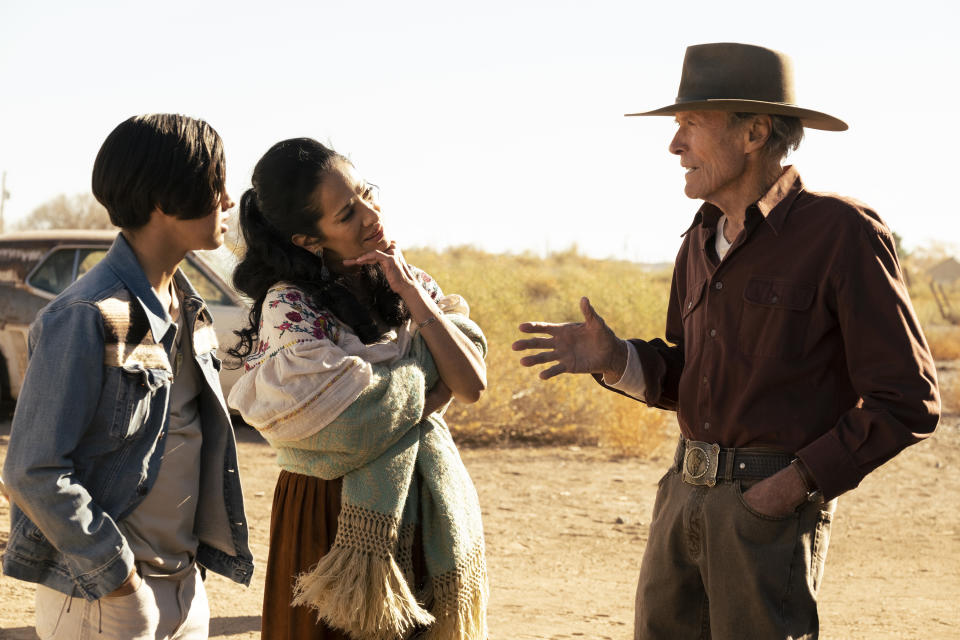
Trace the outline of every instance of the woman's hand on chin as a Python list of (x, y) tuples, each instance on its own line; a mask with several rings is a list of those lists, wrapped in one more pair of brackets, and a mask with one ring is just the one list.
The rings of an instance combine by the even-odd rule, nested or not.
[(416, 281), (412, 271), (407, 264), (400, 249), (395, 241), (391, 241), (385, 249), (369, 251), (353, 259), (346, 259), (342, 262), (346, 266), (380, 264), (386, 278), (391, 289), (402, 297), (406, 293), (417, 287)]

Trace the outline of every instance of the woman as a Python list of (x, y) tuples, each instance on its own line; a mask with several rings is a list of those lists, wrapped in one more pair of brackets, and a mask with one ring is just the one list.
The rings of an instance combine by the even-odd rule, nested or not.
[(475, 403), (485, 387), (485, 340), (459, 295), (444, 296), (430, 276), (409, 265), (384, 228), (374, 187), (362, 180), (348, 160), (312, 139), (285, 140), (273, 146), (255, 166), (251, 188), (241, 197), (240, 222), (248, 250), (234, 273), (234, 286), (254, 301), (248, 325), (232, 353), (244, 360), (245, 372), (230, 393), (230, 404), (277, 449), (281, 471), (274, 497), (262, 625), (264, 638), (406, 638), (486, 638), (487, 583), (480, 509), (475, 491), (442, 419), (443, 410), (452, 398)]

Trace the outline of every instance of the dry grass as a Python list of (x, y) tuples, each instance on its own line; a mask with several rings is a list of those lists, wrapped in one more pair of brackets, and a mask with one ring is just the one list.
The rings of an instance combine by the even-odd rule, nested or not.
[(960, 414), (960, 384), (953, 382), (954, 383), (941, 386), (941, 402), (944, 413)]
[(651, 408), (626, 398), (614, 397), (607, 411), (608, 419), (600, 428), (597, 444), (614, 452), (619, 456), (640, 457), (651, 457), (671, 454), (679, 433), (675, 413)]
[[(951, 323), (949, 319), (944, 317), (940, 307), (934, 299), (927, 279), (921, 276), (913, 277), (914, 286), (910, 290), (912, 300), (929, 345), (933, 357), (937, 361), (942, 408), (945, 414), (960, 414), (960, 373), (957, 369), (960, 359), (960, 326)], [(943, 289), (950, 310), (955, 314), (960, 307), (960, 284), (950, 286)]]
[(951, 363), (941, 363), (938, 367), (938, 373), (942, 410), (944, 416), (949, 414), (960, 415), (960, 363), (953, 362)]
[(942, 326), (934, 325), (926, 328), (925, 333), (932, 353), (935, 359), (939, 361), (946, 360), (956, 360), (960, 359), (960, 326)]
[(409, 261), (436, 277), (445, 292), (462, 294), (471, 306), (471, 315), (486, 332), (490, 348), (487, 360), (489, 388), (479, 403), (470, 406), (452, 405), (447, 418), (459, 442), (469, 445), (494, 444), (574, 444), (607, 447), (623, 455), (653, 455), (676, 434), (674, 414), (648, 409), (642, 404), (606, 391), (588, 376), (561, 376), (545, 382), (537, 377), (540, 368), (528, 369), (519, 365), (520, 354), (511, 350), (511, 343), (522, 336), (516, 327), (523, 321), (569, 322), (582, 320), (577, 304), (585, 294), (615, 332), (624, 337), (662, 334), (669, 288), (670, 272), (651, 272), (637, 264), (620, 261), (588, 259), (571, 251), (546, 257), (491, 255), (465, 246), (441, 252), (422, 249), (404, 251)]
[[(911, 277), (910, 295), (916, 313), (927, 339), (934, 358), (939, 361), (960, 359), (960, 327), (944, 317), (940, 307), (934, 298), (929, 282), (929, 278), (921, 273), (915, 273)], [(948, 310), (956, 314), (960, 309), (960, 284), (945, 288), (941, 291), (947, 296)], [(907, 269), (911, 268), (908, 262)]]

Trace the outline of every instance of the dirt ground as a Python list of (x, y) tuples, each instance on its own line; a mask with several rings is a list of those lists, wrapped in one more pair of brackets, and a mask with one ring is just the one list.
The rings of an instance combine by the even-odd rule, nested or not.
[[(633, 596), (656, 486), (669, 461), (664, 458), (654, 460), (616, 459), (601, 449), (569, 448), (475, 449), (461, 452), (478, 488), (484, 511), (491, 590), (489, 616), (492, 640), (584, 638), (621, 639), (632, 637)], [(821, 598), (821, 637), (829, 639), (946, 639), (960, 636), (960, 417), (955, 407), (945, 415), (934, 436), (908, 450), (871, 475), (855, 491), (841, 498), (832, 534)], [(259, 615), (273, 485), (278, 472), (270, 449), (252, 429), (240, 428), (238, 435), (253, 553), (259, 565), (251, 587), (243, 589), (214, 574), (206, 580), (212, 608), (211, 637), (235, 640), (259, 638)], [(0, 576), (0, 639), (33, 639), (33, 586)], [(8, 505), (0, 498), (0, 547), (5, 543), (9, 526)], [(0, 420), (0, 462), (4, 458), (9, 432), (9, 417)], [(941, 366), (942, 378), (960, 376), (960, 362)]]

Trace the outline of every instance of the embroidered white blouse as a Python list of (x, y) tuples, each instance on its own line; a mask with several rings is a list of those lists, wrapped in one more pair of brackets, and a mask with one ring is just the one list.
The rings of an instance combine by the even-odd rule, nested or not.
[[(391, 328), (379, 341), (365, 345), (351, 329), (327, 310), (315, 308), (308, 303), (306, 294), (295, 286), (281, 282), (269, 289), (263, 304), (258, 340), (253, 351), (244, 361), (245, 372), (232, 388), (228, 400), (229, 405), (239, 411), (246, 422), (257, 429), (271, 441), (291, 441), (303, 439), (320, 431), (356, 400), (372, 379), (372, 364), (390, 364), (408, 354), (416, 327), (410, 319), (399, 327)], [(470, 308), (460, 295), (444, 295), (434, 280), (425, 272), (413, 269), (418, 281), (444, 313), (457, 313), (468, 317)]]

